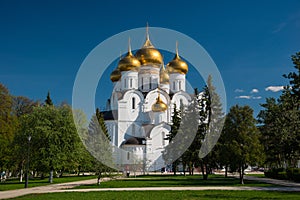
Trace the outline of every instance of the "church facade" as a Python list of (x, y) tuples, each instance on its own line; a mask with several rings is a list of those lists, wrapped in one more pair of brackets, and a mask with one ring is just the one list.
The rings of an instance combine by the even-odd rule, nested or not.
[(174, 105), (178, 108), (189, 105), (191, 101), (191, 97), (186, 91), (186, 75), (188, 72), (188, 66), (186, 62), (180, 58), (177, 45), (174, 58), (165, 65), (161, 52), (153, 46), (150, 40), (147, 27), (146, 40), (142, 47), (133, 54), (129, 43), (127, 55), (120, 59), (116, 69), (111, 74), (110, 78), (114, 86), (111, 97), (109, 100), (109, 110), (103, 112), (106, 125), (113, 145), (125, 151), (121, 156), (117, 158), (117, 163), (125, 165), (135, 163), (143, 163), (149, 171), (158, 170), (166, 165), (162, 157), (162, 152), (168, 144), (168, 140), (165, 139), (169, 133)]

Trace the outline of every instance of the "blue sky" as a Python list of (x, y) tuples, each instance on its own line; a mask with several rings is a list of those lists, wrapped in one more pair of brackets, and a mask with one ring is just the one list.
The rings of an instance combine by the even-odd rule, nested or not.
[[(101, 42), (113, 35), (126, 30), (145, 26), (146, 22), (151, 26), (169, 28), (183, 33), (194, 39), (202, 45), (214, 60), (220, 71), (226, 88), (228, 107), (236, 104), (252, 106), (256, 115), (260, 108), (259, 104), (264, 102), (266, 97), (277, 97), (281, 92), (274, 92), (274, 87), (267, 91), (267, 87), (287, 85), (287, 81), (281, 75), (293, 70), (290, 56), (300, 50), (300, 1), (220, 1), (133, 1), (25, 1), (1, 0), (0, 8), (0, 82), (7, 86), (12, 94), (25, 96), (37, 100), (44, 100), (49, 90), (55, 103), (65, 101), (71, 103), (73, 85), (77, 71), (88, 53)], [(109, 96), (110, 84), (107, 77), (105, 84), (99, 86), (97, 93), (97, 106), (102, 107)], [(199, 82), (195, 87), (203, 88), (203, 82)], [(110, 73), (114, 66), (111, 66), (106, 73)], [(125, 48), (120, 46), (120, 50)]]

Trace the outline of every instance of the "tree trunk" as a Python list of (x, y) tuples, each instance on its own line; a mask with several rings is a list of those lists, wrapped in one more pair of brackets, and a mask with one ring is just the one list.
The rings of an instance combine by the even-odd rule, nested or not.
[(202, 163), (201, 162), (200, 167), (202, 172), (203, 180), (205, 180), (205, 173), (204, 164)]
[(228, 176), (228, 167), (229, 166), (225, 165), (225, 178), (229, 177)]
[(53, 169), (51, 169), (49, 176), (49, 183), (53, 183)]
[(22, 182), (23, 178), (23, 169), (21, 169), (20, 172), (20, 182)]
[(78, 172), (77, 176), (81, 176), (80, 175), (81, 166), (78, 167)]
[(97, 181), (97, 185), (100, 185), (101, 176), (101, 172), (98, 173)]
[(244, 184), (244, 170), (242, 166), (239, 171), (240, 177), (240, 184)]
[(205, 166), (205, 173), (203, 177), (203, 180), (207, 180), (208, 179), (208, 175), (209, 171), (207, 164), (203, 165)]
[(192, 171), (191, 175), (194, 175), (194, 167), (195, 169), (194, 164), (192, 164), (192, 169), (191, 173)]
[(173, 162), (172, 168), (174, 175), (176, 175), (176, 171), (177, 165), (174, 163)]
[(63, 176), (64, 171), (64, 167), (62, 167), (59, 177), (60, 178), (64, 177)]

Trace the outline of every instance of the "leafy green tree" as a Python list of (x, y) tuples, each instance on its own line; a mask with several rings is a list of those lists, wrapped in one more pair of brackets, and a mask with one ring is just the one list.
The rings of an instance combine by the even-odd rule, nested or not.
[(283, 115), (281, 106), (278, 103), (275, 98), (267, 98), (265, 103), (260, 105), (265, 109), (261, 110), (258, 116), (258, 122), (262, 124), (259, 128), (262, 134), (261, 141), (264, 147), (266, 158), (265, 162), (268, 167), (273, 168), (283, 167), (284, 154), (283, 149), (283, 145), (285, 145), (285, 141), (283, 140), (281, 127), (282, 128)]
[(76, 149), (80, 141), (75, 128), (70, 107), (66, 106), (59, 107), (57, 108), (53, 106), (45, 106), (41, 107), (35, 107), (32, 113), (30, 114), (23, 115), (20, 120), (20, 129), (14, 141), (19, 144), (19, 151), (23, 151), (28, 148), (26, 143), (22, 141), (26, 141), (29, 136), (31, 137), (30, 144), (30, 168), (35, 169), (40, 172), (45, 173), (46, 171), (50, 172), (49, 181), (51, 183), (53, 179), (53, 174), (54, 170), (59, 171), (63, 171), (68, 167), (72, 167), (72, 164), (75, 163), (77, 158), (76, 153)]
[(16, 124), (16, 119), (13, 117), (12, 112), (12, 97), (6, 87), (0, 83), (0, 136), (0, 169), (1, 171), (6, 170), (12, 165), (11, 160), (12, 151), (11, 144), (13, 140)]
[(253, 110), (248, 106), (239, 106), (237, 105), (232, 107), (226, 117), (225, 124), (223, 131), (223, 136), (226, 147), (225, 150), (228, 150), (228, 155), (232, 158), (225, 158), (230, 161), (230, 167), (232, 171), (238, 171), (240, 176), (240, 183), (244, 185), (244, 170), (250, 165), (256, 165), (261, 164), (264, 158), (263, 153), (263, 147), (260, 142), (260, 133), (256, 126), (256, 121), (253, 116)]

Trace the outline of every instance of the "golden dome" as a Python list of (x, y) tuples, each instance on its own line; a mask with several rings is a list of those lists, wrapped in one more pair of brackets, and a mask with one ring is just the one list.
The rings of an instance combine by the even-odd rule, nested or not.
[(121, 72), (124, 71), (138, 71), (141, 64), (139, 60), (132, 54), (130, 45), (130, 41), (129, 39), (129, 44), (128, 51), (127, 55), (121, 59), (120, 60), (118, 64), (118, 68)]
[(120, 80), (121, 78), (121, 73), (119, 69), (117, 68), (111, 73), (110, 78), (112, 82), (116, 82)]
[(160, 71), (160, 84), (168, 84), (169, 82), (169, 76), (168, 72), (165, 68), (163, 64)]
[(135, 55), (137, 59), (141, 62), (142, 65), (149, 64), (157, 64), (158, 66), (162, 64), (163, 62), (163, 58), (161, 54), (152, 44), (149, 37), (148, 29), (148, 25), (147, 24), (146, 35), (146, 40), (142, 48), (137, 51)]
[(181, 59), (178, 53), (178, 46), (176, 42), (176, 54), (172, 61), (171, 61), (167, 64), (167, 68), (169, 73), (176, 73), (187, 74), (188, 70), (188, 66), (186, 62)]
[(155, 112), (165, 112), (163, 111), (167, 110), (168, 107), (167, 104), (166, 104), (160, 99), (160, 95), (159, 94), (157, 100), (156, 98), (156, 103), (152, 105), (152, 111)]

